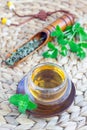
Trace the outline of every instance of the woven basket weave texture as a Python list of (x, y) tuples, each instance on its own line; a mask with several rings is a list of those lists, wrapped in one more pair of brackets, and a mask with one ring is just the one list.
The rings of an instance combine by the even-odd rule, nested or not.
[[(59, 56), (58, 57), (57, 61), (52, 59), (43, 59), (42, 54), (47, 48), (45, 45), (41, 50), (37, 51), (26, 60), (14, 68), (12, 69), (3, 64), (2, 61), (5, 60), (6, 55), (12, 50), (25, 42), (32, 36), (39, 31), (62, 15), (61, 13), (56, 13), (46, 19), (46, 21), (42, 21), (37, 19), (32, 20), (29, 22), (21, 26), (17, 27), (12, 27), (14, 26), (9, 27), (0, 23), (0, 130), (87, 130), (87, 58), (81, 61), (77, 59), (77, 57), (72, 53), (70, 53), (67, 57), (63, 57)], [(50, 118), (40, 119), (35, 118), (30, 115), (26, 115), (20, 114), (19, 113), (16, 107), (15, 107), (8, 102), (8, 98), (15, 93), (17, 86), (18, 83), (24, 75), (28, 73), (28, 72), (32, 67), (38, 63), (45, 62), (47, 61), (57, 63), (63, 66), (64, 68), (75, 85), (76, 89), (76, 94), (74, 102), (68, 110), (63, 113), (59, 116), (54, 117)], [(43, 0), (45, 1), (40, 0), (34, 1), (36, 0), (13, 0), (14, 3), (16, 8), (16, 11), (22, 15), (25, 14), (33, 14), (38, 13), (38, 11), (42, 9), (46, 11), (52, 11), (60, 9), (62, 9), (67, 10), (76, 15), (76, 20), (79, 21), (87, 30), (87, 1), (85, 0)], [(14, 23), (18, 23), (21, 21), (27, 19), (25, 18), (19, 18), (11, 11), (6, 7), (6, 1), (8, 0), (2, 0), (4, 1), (0, 1), (0, 18), (2, 17), (6, 17), (12, 21)]]

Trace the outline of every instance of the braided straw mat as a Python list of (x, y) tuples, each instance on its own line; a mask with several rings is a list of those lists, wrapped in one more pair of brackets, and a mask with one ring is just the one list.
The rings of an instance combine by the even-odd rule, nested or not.
[[(10, 52), (15, 48), (27, 41), (29, 38), (49, 24), (58, 18), (61, 14), (57, 13), (50, 16), (47, 18), (46, 22), (36, 19), (32, 20), (29, 22), (21, 26), (17, 27), (18, 28), (14, 27), (13, 26), (9, 27), (0, 23), (0, 76), (0, 130), (87, 130), (87, 58), (81, 61), (77, 59), (77, 58), (74, 54), (70, 53), (70, 55), (66, 57), (64, 57), (58, 56), (58, 57), (57, 61), (49, 59), (43, 59), (42, 54), (42, 53), (47, 48), (46, 46), (36, 52), (25, 61), (20, 64), (14, 68), (12, 69), (8, 67), (4, 64), (2, 64), (2, 61), (5, 60), (6, 54)], [(69, 108), (68, 110), (67, 110), (59, 116), (57, 116), (49, 118), (41, 119), (30, 116), (32, 115), (20, 114), (18, 111), (16, 107), (8, 103), (8, 98), (16, 92), (17, 85), (21, 78), (26, 74), (27, 74), (31, 67), (41, 62), (45, 62), (47, 61), (54, 62), (59, 64), (62, 65), (74, 83), (76, 88), (76, 94), (74, 102)], [(21, 14), (25, 14), (38, 13), (39, 9), (43, 9), (47, 11), (52, 11), (56, 10), (61, 9), (69, 10), (72, 13), (76, 15), (76, 20), (78, 20), (87, 30), (87, 20), (86, 22), (87, 14), (87, 1), (85, 0), (43, 0), (45, 1), (39, 0), (15, 0), (13, 1), (16, 7), (16, 11)], [(17, 23), (23, 20), (25, 20), (25, 18), (19, 18), (12, 13), (6, 6), (6, 0), (0, 0), (0, 18), (2, 17), (6, 17), (10, 19), (13, 23)]]

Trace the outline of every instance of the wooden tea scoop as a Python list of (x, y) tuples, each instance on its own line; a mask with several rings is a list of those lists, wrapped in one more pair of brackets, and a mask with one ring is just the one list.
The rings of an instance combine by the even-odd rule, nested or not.
[(32, 37), (25, 43), (16, 49), (15, 50), (14, 49), (12, 53), (7, 55), (6, 60), (5, 62), (8, 66), (13, 67), (20, 63), (26, 59), (27, 59), (27, 57), (34, 53), (34, 51), (38, 50), (39, 49), (46, 44), (47, 44), (47, 42), (52, 40), (51, 36), (50, 38), (50, 33), (54, 30), (57, 25), (61, 27), (59, 28), (63, 29), (61, 30), (64, 31), (66, 27), (73, 24), (74, 22), (74, 16), (72, 14), (68, 13), (59, 18), (57, 20), (46, 27), (41, 31), (36, 34)]

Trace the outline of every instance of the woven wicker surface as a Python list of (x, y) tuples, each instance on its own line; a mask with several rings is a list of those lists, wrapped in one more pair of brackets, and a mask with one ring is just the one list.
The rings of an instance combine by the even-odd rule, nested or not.
[[(47, 48), (45, 47), (44, 47), (40, 50), (36, 52), (31, 56), (24, 62), (23, 62), (16, 67), (12, 69), (7, 67), (6, 65), (2, 64), (2, 60), (4, 60), (7, 53), (9, 52), (18, 46), (21, 45), (34, 34), (41, 30), (44, 27), (58, 18), (59, 14), (57, 13), (47, 18), (46, 22), (35, 19), (19, 27), (9, 27), (0, 24), (0, 66), (1, 64), (0, 71), (0, 130), (87, 130), (87, 58), (83, 59), (85, 60), (80, 61), (76, 58), (74, 54), (70, 53), (69, 57), (64, 57), (64, 58), (60, 56), (58, 57), (57, 61), (49, 59), (45, 59), (41, 56), (42, 52)], [(64, 67), (69, 76), (72, 80), (74, 83), (76, 87), (76, 94), (74, 102), (70, 108), (59, 116), (53, 117), (52, 118), (38, 119), (31, 116), (20, 114), (19, 113), (17, 109), (17, 108), (12, 105), (9, 104), (8, 99), (11, 95), (15, 93), (17, 86), (17, 84), (24, 75), (27, 74), (30, 69), (39, 62), (46, 62), (44, 61), (49, 61), (53, 62), (58, 63)], [(87, 30), (87, 25), (86, 21), (87, 15), (87, 1), (85, 0), (43, 0), (45, 1), (37, 0), (38, 1), (32, 0), (19, 0), (18, 1), (14, 0), (14, 3), (16, 7), (17, 12), (21, 14), (25, 14), (34, 13), (38, 12), (41, 8), (47, 11), (53, 11), (57, 9), (63, 9), (68, 10), (76, 15), (76, 19), (80, 21), (84, 26)], [(8, 17), (12, 22), (16, 23), (21, 21), (21, 19), (15, 16), (6, 6), (6, 0), (1, 0), (0, 3), (0, 18), (3, 17)]]

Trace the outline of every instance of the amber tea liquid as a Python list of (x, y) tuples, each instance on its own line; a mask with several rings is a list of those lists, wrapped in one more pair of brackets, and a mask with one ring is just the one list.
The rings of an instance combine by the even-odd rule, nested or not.
[(64, 83), (66, 76), (65, 78), (65, 74), (61, 68), (58, 68), (58, 66), (48, 65), (43, 65), (41, 66), (40, 66), (34, 69), (31, 76), (32, 81), (34, 84), (34, 86), (29, 87), (30, 89), (30, 91), (35, 99), (42, 102), (52, 102), (59, 99), (60, 98), (61, 98), (64, 93), (66, 89), (66, 83), (65, 86), (62, 87), (63, 81)]
[(68, 77), (64, 69), (62, 69), (62, 67), (56, 64), (48, 62), (44, 63), (41, 63), (33, 67), (29, 72), (26, 78), (25, 87), (25, 93), (27, 93), (28, 94), (30, 99), (38, 105), (37, 109), (29, 111), (29, 114), (31, 114), (35, 116), (36, 117), (46, 117), (55, 116), (67, 109), (71, 104), (75, 95), (75, 90), (71, 81)]

